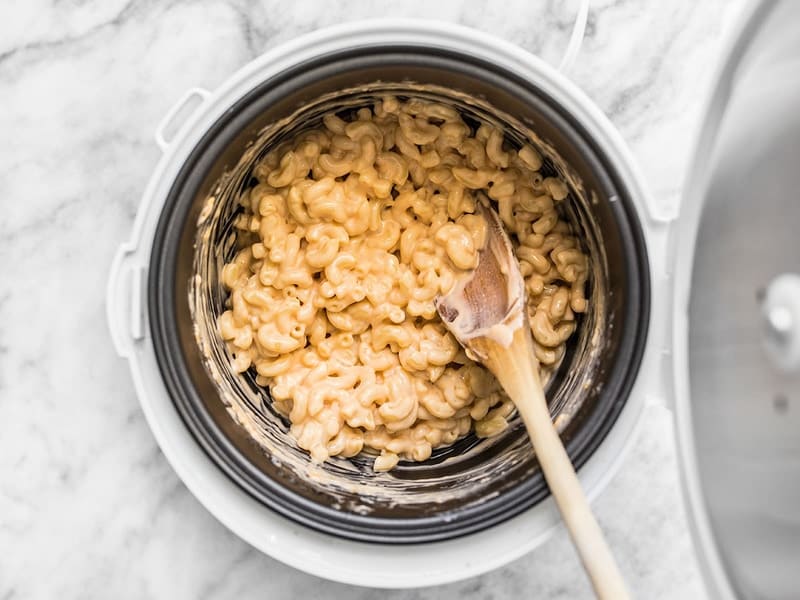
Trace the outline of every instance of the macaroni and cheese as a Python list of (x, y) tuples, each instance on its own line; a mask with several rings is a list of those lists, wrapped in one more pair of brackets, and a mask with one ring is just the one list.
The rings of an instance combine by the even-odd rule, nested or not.
[(400, 460), (425, 461), (436, 447), (448, 445), (472, 430), (486, 438), (504, 431), (514, 407), (490, 373), (469, 359), (438, 318), (433, 299), (449, 291), (458, 275), (475, 267), (486, 235), (486, 223), (476, 212), (476, 191), (483, 190), (493, 202), (512, 239), (527, 289), (529, 319), (539, 361), (546, 367), (557, 364), (575, 327), (576, 314), (586, 311), (587, 257), (557, 206), (569, 193), (562, 179), (541, 175), (542, 157), (531, 145), (512, 150), (501, 130), (487, 123), (471, 128), (454, 108), (427, 101), (388, 97), (348, 115), (326, 114), (321, 125), (270, 151), (253, 169), (257, 183), (240, 196), (241, 212), (236, 221), (238, 253), (222, 270), (222, 283), (230, 292), (227, 308), (216, 321), (236, 373), (254, 369), (257, 383), (269, 388), (274, 408), (290, 420), (292, 437), (318, 462), (333, 456), (351, 457), (366, 449), (376, 452), (375, 470), (391, 470)]

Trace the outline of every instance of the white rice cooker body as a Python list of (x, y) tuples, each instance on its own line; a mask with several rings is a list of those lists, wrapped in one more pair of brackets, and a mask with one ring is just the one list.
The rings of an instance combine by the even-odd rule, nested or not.
[[(671, 405), (672, 297), (667, 250), (674, 215), (662, 214), (651, 198), (620, 135), (604, 115), (574, 84), (545, 62), (514, 45), (472, 29), (441, 22), (380, 20), (345, 24), (306, 35), (270, 51), (244, 67), (212, 93), (199, 88), (189, 90), (168, 113), (157, 130), (156, 141), (164, 153), (144, 193), (130, 240), (121, 246), (114, 259), (108, 287), (107, 317), (117, 352), (128, 361), (136, 391), (147, 421), (170, 464), (198, 500), (220, 521), (248, 543), (276, 559), (311, 574), (346, 583), (386, 588), (427, 586), (464, 579), (495, 569), (533, 550), (550, 536), (561, 520), (551, 497), (502, 524), (465, 537), (435, 543), (397, 546), (362, 543), (318, 533), (271, 512), (228, 479), (197, 444), (177, 412), (160, 375), (147, 320), (146, 272), (159, 215), (178, 171), (206, 130), (234, 103), (264, 79), (302, 61), (343, 48), (385, 42), (424, 45), (470, 53), (501, 65), (523, 78), (534, 81), (587, 128), (589, 134), (615, 166), (631, 194), (642, 228), (650, 261), (651, 305), (648, 339), (639, 372), (625, 405), (612, 429), (578, 474), (590, 500), (598, 496), (619, 466), (648, 404)], [(194, 98), (202, 100), (171, 140), (166, 140), (163, 131), (183, 107)]]

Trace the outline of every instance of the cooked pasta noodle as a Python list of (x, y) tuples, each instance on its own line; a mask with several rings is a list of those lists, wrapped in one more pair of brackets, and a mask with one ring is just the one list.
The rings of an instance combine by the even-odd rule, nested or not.
[(587, 310), (585, 290), (589, 261), (557, 206), (569, 195), (563, 180), (541, 175), (542, 157), (531, 145), (512, 150), (500, 129), (484, 122), (474, 132), (453, 108), (427, 101), (387, 97), (347, 118), (330, 113), (319, 127), (268, 153), (253, 171), (258, 183), (239, 198), (242, 210), (236, 222), (239, 252), (222, 270), (222, 282), (230, 292), (227, 309), (216, 321), (236, 372), (255, 370), (257, 384), (269, 387), (275, 409), (290, 420), (292, 437), (318, 462), (333, 456), (351, 457), (368, 448), (376, 452), (375, 470), (391, 470), (400, 460), (423, 461), (439, 446), (449, 445), (473, 429), (481, 437), (493, 436), (504, 430), (514, 407), (491, 374), (468, 358), (438, 318), (433, 299), (449, 291), (458, 275), (475, 267), (486, 236), (486, 223), (475, 213), (478, 189), (491, 197), (513, 241), (527, 289), (529, 319), (539, 360), (546, 366), (557, 364), (576, 325), (576, 314)]

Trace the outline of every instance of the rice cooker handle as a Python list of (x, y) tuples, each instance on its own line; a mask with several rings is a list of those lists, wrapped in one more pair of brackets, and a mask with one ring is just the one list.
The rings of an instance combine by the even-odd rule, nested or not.
[[(211, 96), (211, 92), (203, 88), (198, 87), (194, 87), (185, 91), (159, 122), (154, 133), (154, 137), (157, 144), (162, 151), (166, 151), (172, 140), (167, 138), (166, 133), (169, 128), (176, 131), (189, 120), (188, 117), (195, 113), (200, 106)], [(185, 114), (182, 122), (178, 122), (176, 118), (192, 101), (198, 99), (200, 100), (194, 107), (189, 114)]]
[(763, 340), (764, 346), (773, 364), (781, 370), (790, 373), (800, 370), (800, 275), (792, 273), (784, 273), (773, 279), (766, 289), (761, 307), (763, 323)]
[(145, 268), (134, 260), (134, 247), (130, 244), (123, 244), (118, 249), (112, 262), (107, 290), (106, 307), (108, 324), (114, 346), (119, 356), (126, 358), (130, 357), (137, 342), (145, 337), (144, 308), (143, 300)]
[(569, 69), (574, 63), (583, 41), (585, 34), (585, 30), (588, 19), (589, 6), (590, 0), (580, 0), (573, 25), (572, 32), (563, 56), (558, 66), (558, 70), (563, 72)]

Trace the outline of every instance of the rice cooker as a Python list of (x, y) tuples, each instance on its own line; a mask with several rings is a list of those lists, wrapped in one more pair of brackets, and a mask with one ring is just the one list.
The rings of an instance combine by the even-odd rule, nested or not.
[[(131, 236), (114, 257), (108, 288), (108, 320), (117, 353), (128, 361), (142, 409), (163, 452), (184, 483), (213, 515), (252, 546), (294, 567), (332, 580), (386, 588), (440, 584), (480, 574), (512, 561), (544, 542), (560, 521), (518, 418), (498, 439), (480, 441), (471, 435), (419, 464), (402, 464), (389, 474), (374, 473), (366, 460), (336, 460), (311, 468), (252, 377), (231, 375), (211, 317), (225, 299), (217, 276), (229, 244), (234, 203), (208, 201), (249, 180), (251, 163), (243, 162), (333, 110), (350, 110), (388, 93), (448, 102), (470, 118), (500, 121), (511, 141), (535, 141), (549, 171), (570, 181), (569, 219), (587, 242), (594, 264), (588, 292), (593, 309), (584, 317), (561, 366), (548, 383), (548, 395), (566, 447), (590, 500), (599, 494), (619, 465), (648, 403), (657, 402), (674, 410), (682, 478), (695, 541), (709, 588), (718, 597), (788, 597), (800, 550), (800, 246), (791, 236), (800, 222), (800, 209), (793, 196), (800, 187), (800, 169), (792, 168), (800, 151), (800, 39), (800, 5), (766, 2), (752, 5), (731, 42), (708, 107), (679, 215), (663, 213), (652, 200), (622, 139), (598, 108), (558, 71), (512, 44), (462, 26), (418, 21), (369, 21), (338, 26), (295, 39), (248, 64), (213, 92), (195, 87), (182, 96), (157, 128), (156, 140), (164, 153), (144, 193)], [(257, 445), (223, 398), (237, 395), (262, 423), (265, 439)], [(215, 211), (204, 245), (198, 243), (198, 222), (206, 222), (208, 209)]]

